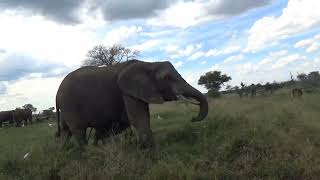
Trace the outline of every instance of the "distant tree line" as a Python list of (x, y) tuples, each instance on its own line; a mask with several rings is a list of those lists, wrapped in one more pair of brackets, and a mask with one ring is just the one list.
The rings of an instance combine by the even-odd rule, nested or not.
[(285, 87), (298, 87), (304, 89), (305, 93), (317, 91), (317, 88), (320, 88), (320, 75), (319, 71), (313, 71), (307, 74), (301, 73), (296, 76), (296, 80), (289, 80), (281, 82), (277, 82), (275, 81), (271, 82), (267, 82), (264, 84), (259, 83), (255, 84), (253, 83), (250, 85), (245, 85), (243, 82), (238, 86), (225, 85), (225, 90), (221, 91), (220, 90), (223, 85), (231, 79), (227, 74), (223, 74), (219, 71), (210, 71), (200, 77), (197, 84), (205, 86), (206, 89), (208, 89), (208, 95), (215, 97), (220, 96), (220, 94), (237, 93), (241, 92), (242, 93), (249, 93), (250, 90), (253, 94), (258, 89), (262, 90), (267, 93), (271, 93), (276, 90)]

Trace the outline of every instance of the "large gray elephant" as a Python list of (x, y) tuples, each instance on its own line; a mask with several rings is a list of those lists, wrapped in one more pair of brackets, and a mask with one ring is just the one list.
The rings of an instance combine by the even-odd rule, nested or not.
[(67, 142), (73, 134), (76, 138), (80, 146), (87, 144), (86, 137), (86, 131), (88, 127), (94, 128), (100, 132), (105, 132), (113, 128), (121, 119), (123, 112), (126, 113), (129, 123), (124, 123), (119, 130), (120, 132), (131, 125), (135, 128), (138, 134), (138, 139), (142, 147), (147, 147), (154, 146), (154, 142), (150, 124), (149, 103), (160, 104), (166, 101), (173, 101), (178, 100), (180, 96), (189, 99), (196, 100), (200, 108), (198, 115), (192, 119), (193, 122), (202, 120), (207, 116), (208, 110), (208, 105), (206, 97), (200, 92), (187, 83), (176, 70), (170, 62), (145, 62), (137, 60), (133, 60), (107, 67), (97, 67), (89, 66), (80, 68), (68, 74), (61, 83), (56, 96), (56, 104), (58, 127), (57, 136), (61, 136)]
[(24, 109), (16, 108), (14, 111), (14, 119), (18, 127), (19, 126), (20, 126), (22, 121), (25, 121), (25, 123), (23, 124), (27, 125), (29, 121), (30, 124), (32, 124), (32, 111), (29, 109)]
[(13, 124), (14, 122), (14, 111), (12, 110), (8, 111), (1, 111), (0, 114), (0, 127), (2, 127), (2, 123), (7, 122), (9, 122), (9, 124)]

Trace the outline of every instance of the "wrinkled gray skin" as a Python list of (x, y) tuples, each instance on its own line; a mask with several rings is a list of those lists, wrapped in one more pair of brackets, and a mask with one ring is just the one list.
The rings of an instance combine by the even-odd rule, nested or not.
[(9, 122), (9, 124), (13, 124), (14, 123), (13, 114), (14, 111), (12, 110), (10, 111), (1, 111), (0, 114), (0, 127), (2, 127), (2, 123), (5, 122)]
[(23, 124), (27, 125), (29, 121), (30, 124), (32, 124), (32, 111), (29, 109), (18, 109), (18, 108), (14, 110), (14, 119), (16, 123), (17, 126), (20, 126), (22, 121), (25, 121), (25, 123)]
[(122, 112), (126, 111), (129, 122), (119, 129), (120, 132), (131, 125), (135, 128), (138, 134), (138, 139), (142, 147), (150, 147), (154, 146), (154, 142), (150, 124), (149, 103), (160, 104), (169, 101), (174, 101), (183, 96), (187, 98), (196, 100), (199, 104), (200, 108), (198, 116), (193, 118), (192, 121), (201, 121), (207, 116), (208, 110), (208, 105), (206, 97), (200, 92), (187, 83), (176, 70), (170, 62), (146, 62), (135, 60), (126, 62), (107, 67), (95, 67), (89, 66), (80, 68), (67, 75), (61, 83), (56, 96), (56, 103), (58, 126), (57, 136), (61, 135), (65, 142), (73, 135), (77, 140), (80, 146), (87, 144), (86, 137), (86, 131), (89, 126), (101, 132), (108, 131), (121, 120)]
[[(98, 145), (98, 141), (101, 140), (104, 145), (106, 142), (106, 138), (107, 138), (112, 135), (116, 135), (120, 133), (128, 128), (130, 128), (130, 124), (129, 120), (125, 111), (123, 113), (122, 111), (121, 119), (117, 122), (113, 124), (111, 128), (107, 129), (96, 129), (95, 131), (95, 135), (93, 144), (96, 145)], [(132, 134), (132, 131), (131, 132)]]

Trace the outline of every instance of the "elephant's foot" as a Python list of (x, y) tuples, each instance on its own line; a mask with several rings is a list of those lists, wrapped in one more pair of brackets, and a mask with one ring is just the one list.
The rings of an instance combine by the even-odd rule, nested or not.
[(155, 146), (154, 140), (153, 139), (152, 134), (148, 135), (145, 134), (141, 136), (140, 139), (140, 143), (139, 143), (141, 147), (141, 148), (145, 149), (150, 148), (154, 148)]

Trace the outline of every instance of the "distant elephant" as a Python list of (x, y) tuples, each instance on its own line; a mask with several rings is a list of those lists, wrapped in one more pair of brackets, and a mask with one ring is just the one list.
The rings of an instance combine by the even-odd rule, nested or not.
[(237, 92), (240, 98), (242, 98), (243, 97), (245, 92), (244, 89), (238, 89)]
[(273, 87), (272, 86), (269, 82), (265, 84), (265, 87), (266, 95), (271, 95), (273, 91)]
[(25, 121), (25, 123), (23, 124), (27, 125), (29, 121), (30, 124), (32, 124), (32, 111), (29, 109), (24, 109), (16, 108), (14, 111), (14, 119), (18, 127), (22, 123), (20, 122)]
[(137, 60), (132, 60), (107, 67), (98, 67), (88, 66), (80, 68), (68, 74), (61, 83), (56, 96), (56, 104), (58, 128), (56, 135), (61, 136), (67, 142), (73, 134), (81, 147), (87, 143), (86, 138), (86, 131), (89, 126), (101, 132), (105, 132), (111, 130), (114, 125), (118, 124), (124, 111), (126, 112), (129, 122), (119, 129), (120, 132), (132, 125), (136, 130), (138, 134), (138, 139), (142, 147), (150, 147), (154, 146), (154, 142), (150, 124), (149, 103), (161, 104), (167, 101), (174, 101), (184, 97), (190, 100), (196, 100), (200, 108), (199, 113), (197, 117), (192, 118), (193, 122), (202, 120), (207, 116), (208, 110), (208, 103), (206, 97), (200, 92), (187, 83), (176, 70), (170, 62), (145, 62)]
[(9, 122), (9, 124), (13, 124), (14, 122), (14, 111), (12, 110), (10, 111), (1, 111), (0, 114), (0, 127), (2, 127), (2, 123), (5, 122)]
[(302, 90), (299, 88), (293, 88), (291, 91), (291, 96), (294, 97), (301, 97), (303, 94)]
[(250, 91), (251, 97), (257, 96), (256, 95), (256, 90), (257, 88), (255, 84), (251, 84), (248, 88), (249, 93)]

